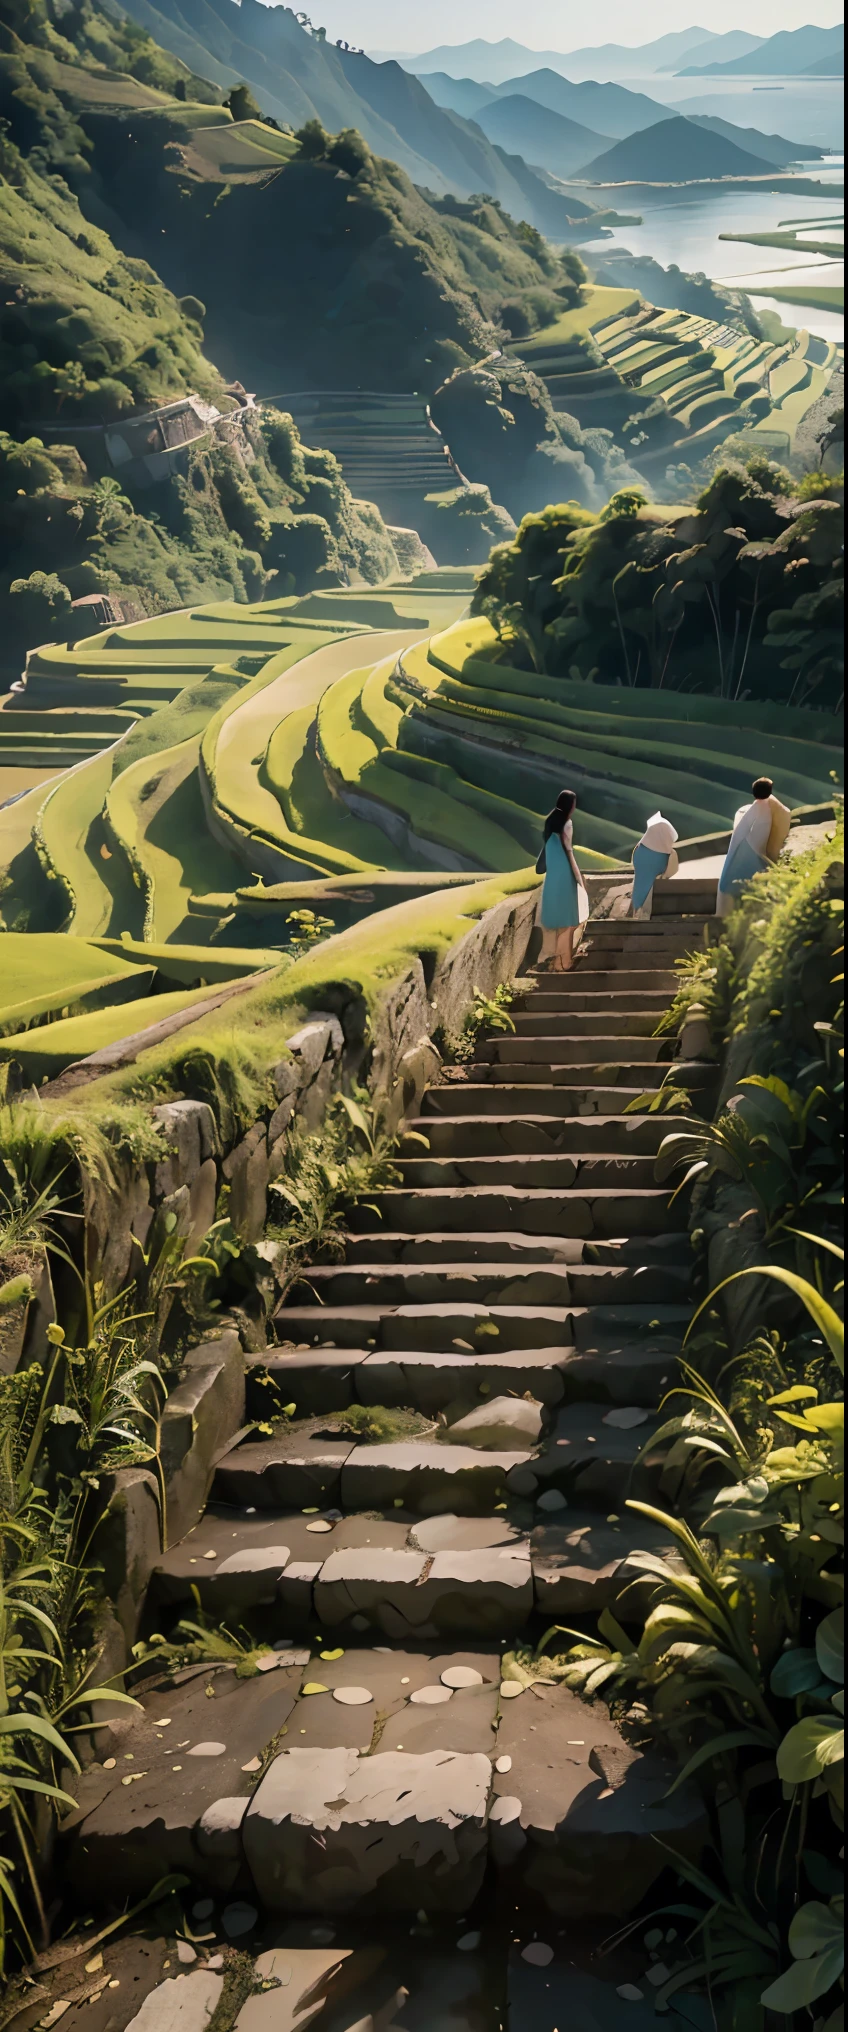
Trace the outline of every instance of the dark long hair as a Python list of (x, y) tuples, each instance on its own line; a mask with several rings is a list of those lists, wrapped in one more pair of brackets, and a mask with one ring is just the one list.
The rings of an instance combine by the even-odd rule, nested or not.
[(576, 793), (567, 789), (560, 793), (553, 809), (547, 816), (544, 826), (544, 838), (546, 843), (554, 834), (560, 833), (573, 814), (577, 801)]

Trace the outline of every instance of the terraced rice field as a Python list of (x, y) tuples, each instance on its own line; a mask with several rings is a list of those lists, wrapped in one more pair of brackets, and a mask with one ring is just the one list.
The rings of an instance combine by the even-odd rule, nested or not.
[[(528, 340), (515, 341), (507, 350), (523, 359), (545, 380), (556, 410), (575, 416), (583, 427), (601, 422), (623, 435), (640, 470), (659, 475), (669, 460), (707, 452), (729, 435), (748, 431), (767, 440), (770, 450), (788, 456), (800, 422), (827, 387), (840, 350), (802, 331), (793, 344), (758, 341), (742, 330), (681, 311), (656, 309), (628, 291), (591, 290), (586, 306)], [(663, 409), (645, 415), (659, 400)]]
[(429, 496), (443, 494), (457, 486), (458, 474), (450, 460), (443, 439), (430, 418), (428, 405), (415, 395), (324, 391), (317, 393), (284, 393), (267, 399), (292, 416), (307, 443), (321, 443), (339, 459), (345, 481), (355, 498), (377, 502), (386, 522), (394, 526), (419, 528), (428, 517), (424, 504)]
[[(591, 871), (625, 862), (658, 801), (684, 838), (724, 831), (748, 786), (752, 733), (763, 768), (772, 766), (793, 805), (829, 800), (837, 757), (820, 716), (685, 695), (621, 690), (614, 694), (508, 667), (488, 622), (466, 618), (474, 573), (455, 569), (375, 592), (318, 593), (246, 610), (222, 603), (34, 652), (10, 718), (21, 716), (36, 751), (40, 720), (49, 754), (58, 720), (69, 752), (107, 734), (110, 740), (0, 809), (0, 908), (12, 966), (0, 1020), (2, 1057), (17, 1057), (28, 1078), (42, 1079), (75, 1058), (189, 1005), (207, 986), (278, 961), (300, 896), (341, 927), (419, 883), (524, 868), (536, 860), (542, 817), (566, 779), (579, 793), (578, 859)], [(63, 975), (61, 953), (82, 955), (80, 970)]]

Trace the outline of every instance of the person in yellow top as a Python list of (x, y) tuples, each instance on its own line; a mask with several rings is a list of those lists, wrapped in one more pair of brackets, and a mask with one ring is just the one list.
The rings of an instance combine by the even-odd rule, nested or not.
[(731, 913), (744, 884), (777, 859), (789, 833), (791, 822), (790, 811), (773, 795), (773, 781), (766, 776), (755, 780), (752, 786), (753, 802), (737, 811), (732, 836), (718, 885), (717, 900), (717, 916), (724, 917)]

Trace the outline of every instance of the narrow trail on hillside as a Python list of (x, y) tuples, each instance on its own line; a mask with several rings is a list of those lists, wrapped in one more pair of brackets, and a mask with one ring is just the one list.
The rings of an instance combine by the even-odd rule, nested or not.
[[(658, 1465), (636, 1459), (650, 1439), (692, 1309), (686, 1205), (654, 1181), (655, 1154), (674, 1116), (624, 1113), (628, 1101), (661, 1082), (676, 1041), (653, 1033), (675, 990), (674, 960), (701, 943), (716, 887), (702, 878), (658, 885), (652, 922), (591, 922), (571, 974), (529, 977), (513, 1004), (515, 1031), (486, 1043), (477, 1065), (430, 1088), (400, 1150), (401, 1183), (355, 1211), (342, 1262), (315, 1263), (275, 1317), (276, 1347), (248, 1359), (248, 1414), (274, 1423), (271, 1403), (297, 1408), (266, 1436), (237, 1442), (219, 1463), (208, 1511), (191, 1535), (162, 1556), (151, 1588), (157, 1629), (201, 1606), (232, 1629), (250, 1611), (279, 1647), (272, 1671), (239, 1681), (230, 1665), (143, 1698), (144, 1718), (117, 1724), (85, 1777), (62, 1843), (65, 1873), (84, 1870), (88, 1905), (144, 1890), (167, 1868), (185, 1869), (207, 1904), (201, 1959), (227, 1940), (235, 1900), (249, 1913), (240, 1947), (264, 1951), (260, 1973), (292, 1969), (288, 2011), (320, 1976), (330, 1998), (317, 2026), (344, 2027), (383, 2006), (395, 1980), (412, 1993), (397, 2027), (463, 2026), (531, 2032), (603, 2022), (589, 2013), (618, 1994), (592, 1949), (640, 1907), (674, 1847), (695, 1856), (705, 1834), (700, 1799), (683, 1788), (668, 1796), (673, 1770), (658, 1752), (560, 1684), (522, 1685), (508, 1656), (554, 1623), (591, 1629), (604, 1607), (634, 1625), (634, 1551), (668, 1552), (668, 1537), (625, 1508), (629, 1493), (656, 1499)], [(252, 2001), (238, 2028), (300, 2024)], [(332, 2004), (350, 1957), (341, 2017)]]

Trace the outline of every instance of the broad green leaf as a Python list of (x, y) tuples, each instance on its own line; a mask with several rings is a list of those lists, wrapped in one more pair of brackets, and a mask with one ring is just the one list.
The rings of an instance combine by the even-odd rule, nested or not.
[(823, 1619), (816, 1632), (816, 1658), (823, 1674), (838, 1685), (844, 1684), (844, 1611), (836, 1608)]
[(777, 1751), (777, 1765), (780, 1778), (792, 1786), (818, 1779), (826, 1768), (842, 1760), (844, 1753), (844, 1728), (829, 1717), (809, 1716), (794, 1725), (784, 1738)]
[(826, 1951), (837, 1944), (844, 1945), (842, 1899), (835, 1899), (828, 1906), (819, 1901), (811, 1901), (800, 1908), (790, 1924), (788, 1942), (791, 1952), (796, 1959), (808, 1958)]
[(838, 1979), (845, 1961), (841, 1946), (809, 1960), (799, 1960), (763, 1992), (761, 2000), (766, 2007), (789, 2015), (804, 2008), (826, 1993)]
[(773, 1668), (770, 1678), (770, 1690), (779, 1697), (791, 1699), (817, 1685), (821, 1676), (819, 1665), (814, 1651), (810, 1649), (793, 1649), (783, 1653)]

